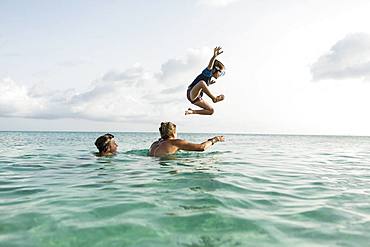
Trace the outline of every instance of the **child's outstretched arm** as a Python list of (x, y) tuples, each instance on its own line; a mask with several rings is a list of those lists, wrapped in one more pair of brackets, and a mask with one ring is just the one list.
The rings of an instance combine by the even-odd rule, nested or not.
[(210, 70), (212, 70), (214, 63), (215, 60), (217, 56), (223, 53), (224, 52), (220, 50), (223, 48), (219, 47), (215, 47), (214, 50), (214, 54), (210, 60), (209, 64), (207, 68)]

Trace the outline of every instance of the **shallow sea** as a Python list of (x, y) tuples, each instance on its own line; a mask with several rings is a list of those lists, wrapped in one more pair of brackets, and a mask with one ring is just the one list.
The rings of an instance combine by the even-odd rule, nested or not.
[[(217, 143), (205, 152), (184, 152), (162, 159), (147, 156), (147, 150), (151, 143), (158, 138), (158, 133), (114, 133), (118, 141), (120, 153), (113, 157), (95, 157), (94, 141), (101, 133), (61, 132), (0, 132), (0, 247), (53, 246), (183, 246), (188, 247), (209, 246), (370, 246), (370, 137), (251, 135), (226, 135), (225, 143)], [(208, 134), (179, 134), (179, 138), (200, 142), (214, 135)]]

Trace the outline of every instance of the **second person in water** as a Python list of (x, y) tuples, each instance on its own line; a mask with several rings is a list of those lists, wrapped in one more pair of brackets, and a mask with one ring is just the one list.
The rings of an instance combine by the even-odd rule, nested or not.
[(170, 122), (162, 122), (159, 129), (160, 134), (161, 138), (153, 143), (149, 149), (149, 155), (152, 156), (160, 157), (175, 153), (179, 150), (192, 151), (204, 151), (216, 143), (224, 140), (224, 136), (216, 136), (205, 141), (201, 143), (192, 143), (182, 139), (177, 139), (176, 125)]
[(212, 78), (212, 77), (216, 79), (224, 75), (225, 66), (218, 60), (215, 58), (219, 55), (222, 54), (221, 47), (214, 47), (214, 54), (211, 59), (206, 69), (203, 70), (201, 74), (196, 77), (194, 81), (190, 84), (187, 90), (187, 99), (193, 104), (201, 108), (202, 109), (195, 109), (189, 108), (185, 111), (185, 115), (193, 114), (208, 115), (212, 115), (214, 111), (211, 105), (202, 98), (203, 92), (209, 96), (215, 104), (216, 103), (223, 100), (224, 96), (223, 94), (215, 96), (211, 93), (208, 86), (216, 82)]

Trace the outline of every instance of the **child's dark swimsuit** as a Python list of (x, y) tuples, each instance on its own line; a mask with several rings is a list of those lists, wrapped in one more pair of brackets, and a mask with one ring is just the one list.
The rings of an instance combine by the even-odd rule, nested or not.
[(201, 91), (199, 96), (197, 97), (193, 100), (191, 100), (190, 93), (191, 90), (198, 82), (204, 80), (207, 85), (208, 86), (209, 86), (212, 76), (212, 71), (207, 68), (203, 70), (201, 74), (197, 76), (193, 82), (188, 86), (187, 93), (187, 98), (190, 102), (194, 104), (196, 102), (200, 100), (203, 94), (203, 92)]

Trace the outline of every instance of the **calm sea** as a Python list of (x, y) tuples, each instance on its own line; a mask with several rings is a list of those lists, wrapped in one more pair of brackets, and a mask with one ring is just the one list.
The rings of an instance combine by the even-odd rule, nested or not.
[[(45, 132), (0, 132), (0, 247), (55, 246), (135, 246), (139, 247), (148, 246), (295, 246), (370, 246), (370, 137), (247, 135), (226, 135), (226, 142), (218, 143), (203, 153), (183, 152), (165, 159), (147, 157), (147, 150), (151, 143), (158, 138), (158, 133), (114, 133), (119, 143), (119, 153), (113, 157), (95, 157), (94, 141), (101, 133)], [(195, 142), (200, 142), (212, 136), (208, 134), (180, 134), (179, 137)]]

